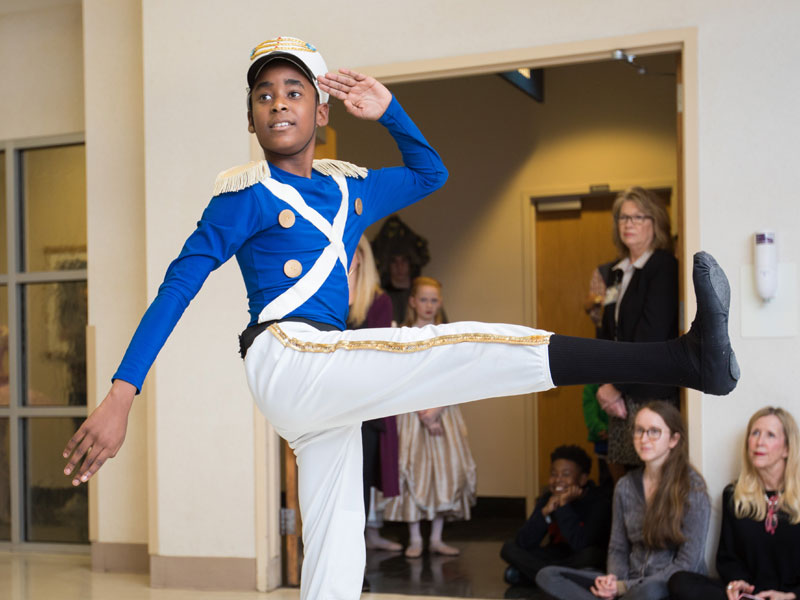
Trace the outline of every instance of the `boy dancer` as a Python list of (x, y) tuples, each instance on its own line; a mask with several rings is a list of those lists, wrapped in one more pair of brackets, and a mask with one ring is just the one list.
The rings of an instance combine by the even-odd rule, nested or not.
[[(460, 323), (418, 328), (344, 330), (348, 304), (347, 271), (361, 234), (370, 224), (426, 196), (443, 185), (448, 175), (439, 157), (385, 87), (372, 78), (344, 69), (331, 74), (314, 46), (293, 38), (276, 38), (254, 48), (248, 73), (248, 121), (267, 158), (220, 174), (211, 201), (177, 259), (169, 267), (159, 293), (146, 312), (113, 379), (112, 389), (68, 443), (64, 453), (74, 486), (87, 481), (123, 444), (129, 409), (155, 357), (184, 310), (211, 271), (236, 254), (248, 293), (251, 324), (240, 337), (248, 383), (257, 404), (282, 437), (288, 440), (297, 457), (305, 555), (301, 589), (302, 598), (358, 598), (365, 564), (360, 423), (365, 420), (483, 398), (543, 391), (555, 385), (603, 382), (658, 382), (692, 387), (720, 395), (734, 388), (739, 374), (727, 335), (729, 288), (724, 274), (710, 255), (696, 255), (694, 277), (699, 312), (690, 332), (678, 340), (659, 344), (628, 344), (564, 337), (520, 326)], [(383, 124), (398, 143), (405, 166), (371, 171), (340, 161), (313, 161), (315, 128), (328, 122), (328, 93), (342, 101), (350, 115)], [(413, 374), (414, 386), (393, 376), (399, 372)]]

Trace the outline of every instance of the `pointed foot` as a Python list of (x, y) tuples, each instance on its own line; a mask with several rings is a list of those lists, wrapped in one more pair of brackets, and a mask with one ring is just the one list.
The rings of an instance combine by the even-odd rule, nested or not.
[(693, 363), (698, 368), (700, 381), (698, 389), (706, 393), (717, 395), (726, 395), (736, 387), (740, 374), (739, 366), (730, 343), (728, 332), (728, 325), (730, 302), (730, 286), (726, 275), (715, 259), (707, 252), (699, 252), (694, 256), (693, 279), (697, 303), (697, 314), (685, 339)]

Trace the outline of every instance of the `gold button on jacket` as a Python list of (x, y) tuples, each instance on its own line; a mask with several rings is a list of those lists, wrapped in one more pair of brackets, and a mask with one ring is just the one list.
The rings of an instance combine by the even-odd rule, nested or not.
[(284, 265), (284, 272), (287, 277), (294, 278), (298, 277), (302, 272), (302, 266), (299, 261), (294, 259), (289, 259)]

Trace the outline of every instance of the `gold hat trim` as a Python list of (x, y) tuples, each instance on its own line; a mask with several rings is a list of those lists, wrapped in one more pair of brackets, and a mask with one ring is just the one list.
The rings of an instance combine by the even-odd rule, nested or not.
[(297, 38), (280, 37), (275, 39), (265, 41), (255, 47), (251, 52), (250, 60), (254, 60), (270, 52), (277, 51), (294, 51), (314, 53), (318, 52), (316, 48), (309, 44)]

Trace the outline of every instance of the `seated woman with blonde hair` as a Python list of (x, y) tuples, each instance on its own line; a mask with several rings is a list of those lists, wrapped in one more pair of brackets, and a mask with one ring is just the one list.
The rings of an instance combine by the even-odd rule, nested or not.
[(744, 446), (741, 472), (736, 482), (727, 486), (723, 493), (722, 524), (716, 564), (721, 581), (687, 572), (676, 573), (669, 581), (671, 598), (735, 600), (754, 597), (769, 600), (794, 600), (800, 596), (800, 435), (797, 424), (790, 413), (781, 408), (765, 407), (756, 412), (749, 421)]

